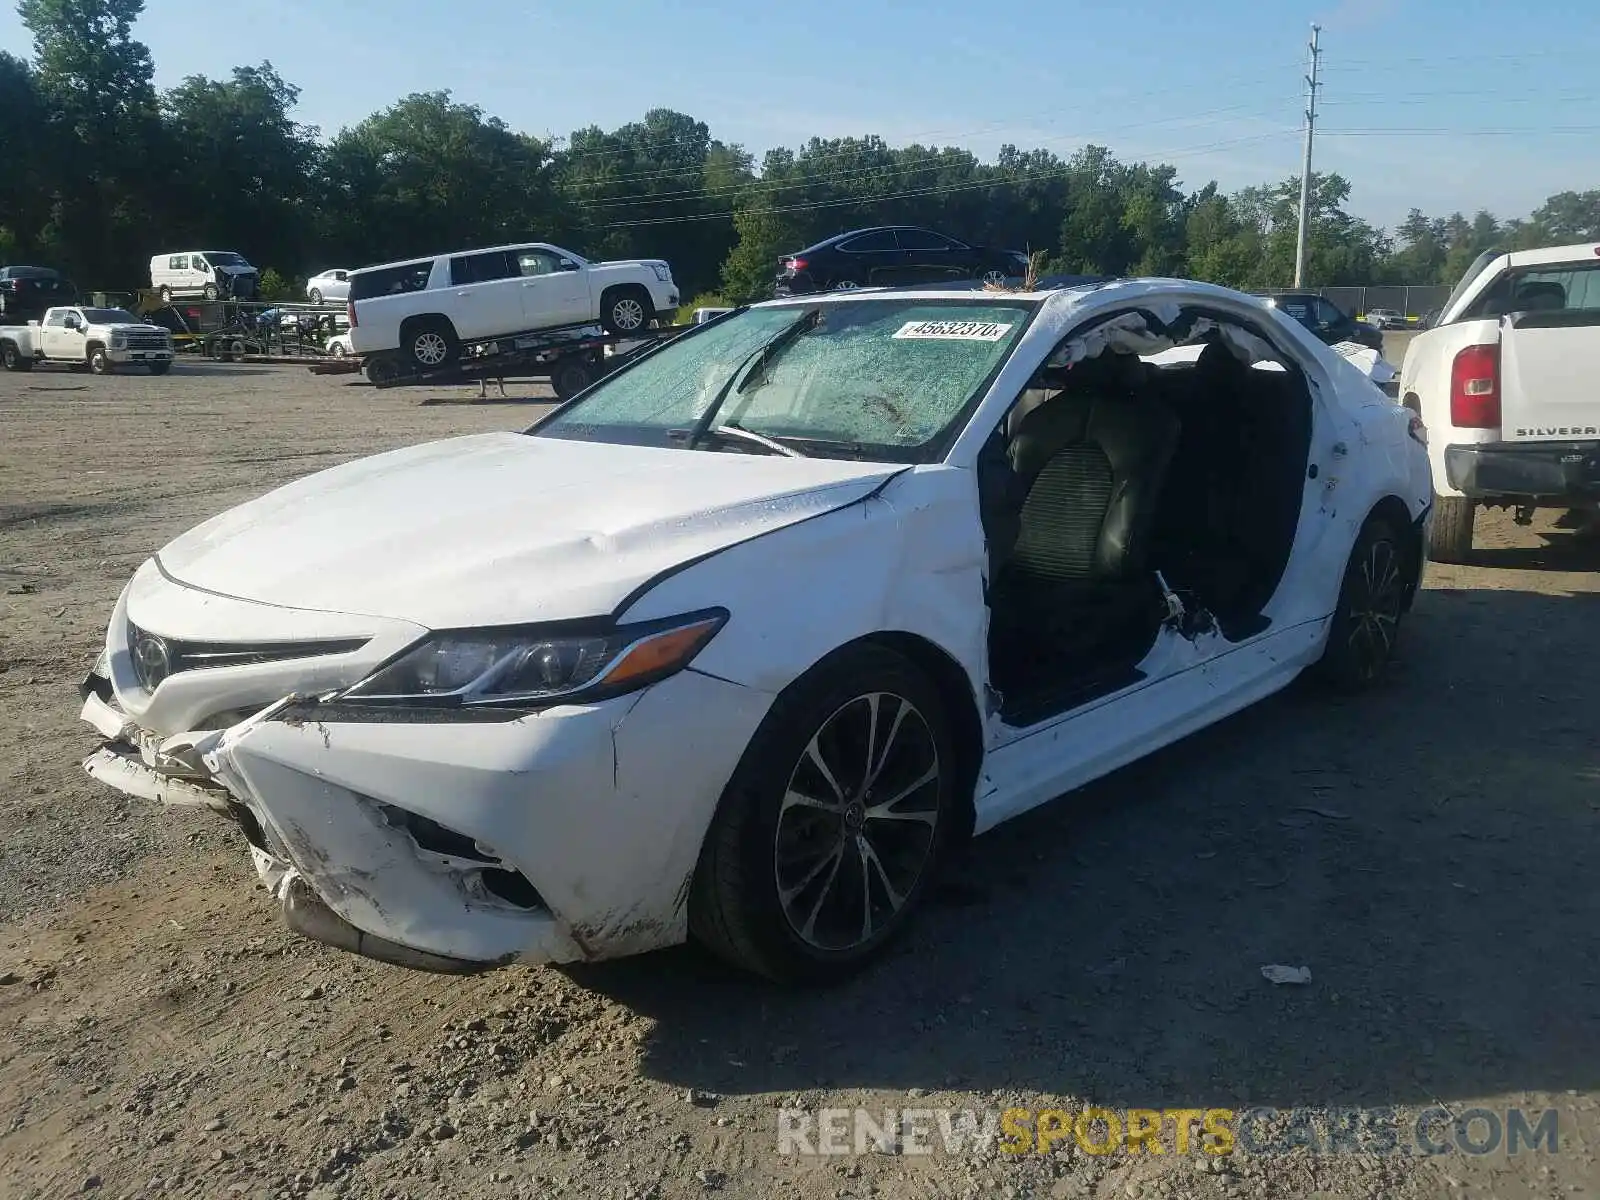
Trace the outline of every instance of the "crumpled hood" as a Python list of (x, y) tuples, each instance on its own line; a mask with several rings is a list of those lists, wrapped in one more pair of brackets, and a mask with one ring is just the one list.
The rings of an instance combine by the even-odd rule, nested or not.
[(226, 274), (235, 275), (256, 274), (257, 272), (253, 266), (245, 264), (228, 264), (219, 266), (216, 268)]
[(169, 543), (157, 555), (162, 570), (176, 580), (222, 594), (286, 607), (400, 618), (436, 629), (602, 616), (658, 573), (762, 533), (853, 503), (903, 468), (897, 465), (626, 446), (492, 433), (449, 439), (364, 458), (308, 476), (213, 518)]

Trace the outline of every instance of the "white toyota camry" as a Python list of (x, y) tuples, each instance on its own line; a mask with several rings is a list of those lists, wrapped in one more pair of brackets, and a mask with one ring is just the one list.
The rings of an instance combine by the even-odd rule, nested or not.
[(442, 971), (614, 957), (694, 938), (740, 965), (782, 981), (824, 978), (858, 967), (904, 929), (952, 845), (1269, 695), (1313, 665), (1334, 684), (1358, 688), (1380, 678), (1418, 586), (1431, 487), (1420, 422), (1338, 354), (1254, 298), (1200, 283), (1146, 279), (1038, 291), (868, 290), (746, 307), (689, 330), (552, 412), (529, 430), (460, 437), (357, 460), (304, 478), (201, 524), (144, 562), (118, 599), (82, 711), (105, 741), (84, 763), (90, 774), (137, 797), (208, 805), (236, 821), (289, 924), (304, 934), (389, 962)]

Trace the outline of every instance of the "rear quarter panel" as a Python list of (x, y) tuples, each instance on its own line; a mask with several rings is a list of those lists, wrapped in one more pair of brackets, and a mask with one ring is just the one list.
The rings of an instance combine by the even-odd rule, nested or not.
[(355, 302), (357, 322), (349, 331), (352, 349), (357, 353), (364, 354), (396, 349), (400, 343), (400, 326), (408, 317), (436, 312), (451, 317), (448, 260), (441, 258), (433, 263), (427, 287), (420, 291), (370, 297)]
[(0, 326), (0, 341), (8, 341), (15, 345), (22, 356), (33, 356), (37, 354), (38, 343), (36, 327), (22, 326)]
[(1417, 334), (1409, 344), (1401, 369), (1399, 394), (1402, 404), (1420, 415), (1427, 429), (1428, 441), (1427, 453), (1431, 469), (1434, 492), (1441, 496), (1461, 496), (1446, 481), (1444, 463), (1446, 446), (1492, 442), (1500, 439), (1500, 430), (1457, 428), (1451, 423), (1449, 394), (1452, 364), (1458, 352), (1471, 345), (1498, 343), (1499, 325), (1495, 319), (1463, 321), (1440, 326)]

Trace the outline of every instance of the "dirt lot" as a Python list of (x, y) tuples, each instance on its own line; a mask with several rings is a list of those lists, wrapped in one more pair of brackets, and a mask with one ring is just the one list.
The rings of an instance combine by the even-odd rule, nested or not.
[[(381, 392), (289, 368), (181, 364), (166, 378), (0, 375), (0, 1080), (0, 1196), (334, 1197), (729, 1196), (1545, 1196), (1595, 1194), (1600, 1073), (1600, 922), (1592, 865), (1600, 860), (1597, 637), (1600, 551), (1542, 522), (1520, 530), (1499, 514), (1480, 520), (1481, 563), (1432, 573), (1391, 685), (1360, 702), (1337, 703), (1305, 685), (979, 841), (899, 954), (867, 977), (825, 994), (782, 994), (729, 975), (688, 949), (583, 971), (512, 970), (468, 980), (427, 977), (351, 958), (284, 933), (224, 823), (123, 801), (78, 771), (94, 739), (77, 721), (75, 684), (97, 649), (115, 594), (142, 557), (195, 521), (302, 473), (403, 442), (529, 423), (538, 393), (512, 385), (517, 401), (470, 405), (447, 393)], [(1508, 1154), (1204, 1156), (1057, 1153), (1013, 1157), (994, 1150), (811, 1158), (777, 1153), (778, 1108), (1082, 1108), (1333, 1105), (1558, 1110), (1559, 1152)], [(1273, 987), (1259, 972), (1269, 962), (1311, 967), (1310, 985)]]

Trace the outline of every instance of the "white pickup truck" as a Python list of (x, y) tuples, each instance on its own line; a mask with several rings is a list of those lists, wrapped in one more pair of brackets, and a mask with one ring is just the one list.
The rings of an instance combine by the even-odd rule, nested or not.
[(352, 349), (369, 358), (398, 355), (410, 368), (424, 370), (447, 366), (460, 358), (464, 346), (545, 330), (599, 323), (613, 334), (641, 333), (656, 317), (670, 317), (680, 300), (668, 263), (656, 260), (590, 262), (572, 252), (549, 244), (536, 243), (482, 249), (404, 261), (350, 272), (348, 309)]
[(1413, 338), (1402, 364), (1398, 398), (1420, 416), (1427, 432), (1435, 495), (1428, 556), (1439, 562), (1461, 562), (1471, 553), (1476, 509), (1486, 505), (1515, 508), (1518, 522), (1527, 524), (1538, 507), (1594, 511), (1600, 504), (1600, 245), (1582, 244), (1524, 251), (1487, 251), (1468, 268), (1430, 328)]
[(42, 361), (86, 366), (94, 374), (108, 374), (127, 364), (144, 366), (155, 376), (169, 372), (175, 352), (170, 332), (160, 327), (142, 322), (125, 309), (72, 306), (47, 308), (41, 320), (22, 326), (0, 326), (0, 365), (9, 371), (27, 371)]

